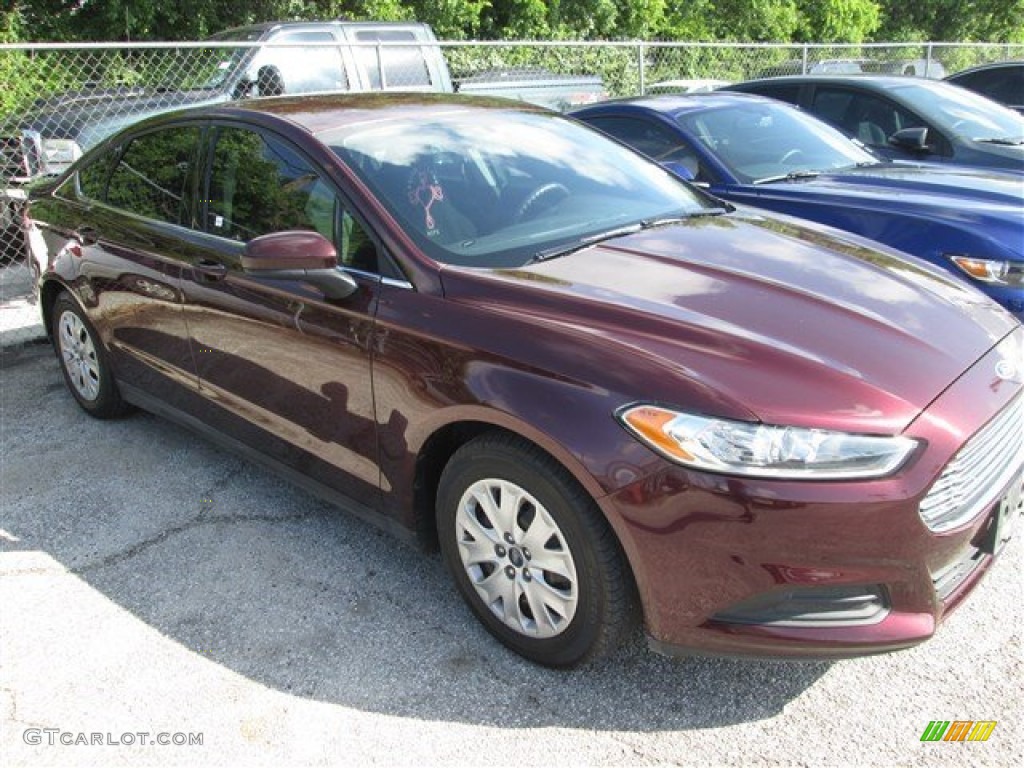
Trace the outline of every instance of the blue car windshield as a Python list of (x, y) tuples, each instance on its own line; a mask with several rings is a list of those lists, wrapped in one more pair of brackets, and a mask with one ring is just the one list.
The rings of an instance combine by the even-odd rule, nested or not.
[(593, 241), (650, 221), (720, 210), (719, 203), (676, 179), (661, 167), (591, 129), (552, 113), (493, 109), (452, 107), (423, 113), (396, 112), (370, 116), (366, 122), (318, 133), (318, 137), (355, 172), (424, 252), (437, 262), (465, 266), (516, 267), (559, 249)]
[(959, 137), (977, 140), (1024, 140), (1024, 116), (977, 93), (943, 83), (922, 83), (910, 82), (893, 90), (905, 104), (943, 130)]
[(741, 183), (757, 183), (809, 172), (824, 172), (879, 162), (878, 158), (861, 145), (827, 124), (795, 108), (780, 103), (758, 102), (723, 106), (678, 115), (677, 121), (691, 137), (705, 145)]

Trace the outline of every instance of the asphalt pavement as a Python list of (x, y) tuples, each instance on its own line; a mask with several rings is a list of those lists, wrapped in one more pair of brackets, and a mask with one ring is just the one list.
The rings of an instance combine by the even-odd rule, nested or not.
[[(418, 552), (258, 468), (161, 419), (142, 413), (115, 422), (97, 422), (81, 412), (65, 389), (51, 349), (37, 342), (41, 326), (10, 332), (11, 297), (5, 296), (0, 381), (0, 750), (3, 766), (309, 766), (330, 765), (501, 766), (768, 765), (853, 766), (1020, 765), (1024, 760), (1022, 536), (1012, 541), (980, 587), (926, 645), (896, 654), (831, 663), (667, 659), (649, 652), (640, 637), (613, 657), (581, 671), (556, 672), (530, 665), (493, 642), (456, 596), (438, 556)], [(987, 742), (926, 742), (919, 738), (931, 720), (997, 721)]]

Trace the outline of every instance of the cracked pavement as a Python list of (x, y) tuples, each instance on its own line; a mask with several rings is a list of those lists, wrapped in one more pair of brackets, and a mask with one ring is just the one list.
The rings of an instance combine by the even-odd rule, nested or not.
[[(420, 553), (254, 466), (146, 413), (104, 424), (82, 414), (66, 391), (49, 347), (31, 345), (3, 351), (0, 385), (0, 748), (5, 766), (143, 766), (482, 765), (1008, 765), (1021, 764), (1022, 756), (1022, 537), (1013, 540), (982, 586), (925, 646), (897, 654), (828, 664), (703, 659), (669, 660), (650, 653), (639, 638), (608, 661), (568, 674), (537, 668), (501, 648), (480, 628), (456, 595), (437, 556)], [(989, 742), (921, 744), (919, 735), (933, 719), (998, 720)], [(109, 735), (201, 732), (203, 745), (61, 745), (59, 733)], [(26, 731), (57, 728), (57, 743), (26, 744)]]

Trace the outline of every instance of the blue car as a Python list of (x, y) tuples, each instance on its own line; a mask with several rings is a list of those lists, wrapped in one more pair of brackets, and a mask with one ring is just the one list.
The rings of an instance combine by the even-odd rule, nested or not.
[(638, 98), (600, 103), (574, 111), (571, 115), (658, 161), (684, 179), (691, 181), (723, 199), (808, 219), (865, 236), (931, 262), (967, 280), (1024, 320), (1024, 181), (1017, 174), (954, 166), (920, 165), (882, 160), (856, 141), (809, 114), (781, 102), (749, 94), (716, 93)]

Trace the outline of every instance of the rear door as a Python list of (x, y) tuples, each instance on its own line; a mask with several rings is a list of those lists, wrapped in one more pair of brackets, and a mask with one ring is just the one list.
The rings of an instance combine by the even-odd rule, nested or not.
[(195, 220), (198, 157), (203, 129), (198, 123), (169, 126), (131, 136), (94, 157), (64, 184), (42, 233), (48, 248), (64, 264), (60, 268), (109, 350), (115, 374), (127, 390), (131, 388), (180, 407), (196, 386), (195, 372), (183, 317), (181, 289), (182, 255), (188, 253)]

